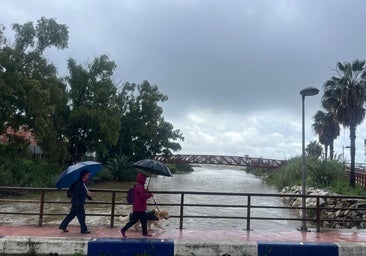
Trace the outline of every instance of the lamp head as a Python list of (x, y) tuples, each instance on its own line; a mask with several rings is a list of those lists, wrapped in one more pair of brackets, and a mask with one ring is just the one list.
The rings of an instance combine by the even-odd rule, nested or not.
[(311, 96), (315, 95), (319, 93), (319, 89), (312, 87), (308, 87), (300, 91), (300, 93), (303, 97), (307, 96)]

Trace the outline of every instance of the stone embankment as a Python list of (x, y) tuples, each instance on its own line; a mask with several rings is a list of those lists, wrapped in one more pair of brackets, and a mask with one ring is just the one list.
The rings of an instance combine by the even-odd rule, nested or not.
[[(321, 210), (321, 225), (323, 228), (340, 229), (348, 228), (355, 229), (366, 229), (366, 201), (364, 200), (343, 198), (327, 197), (328, 196), (340, 196), (338, 195), (324, 190), (312, 188), (307, 188), (306, 194), (310, 196), (325, 196), (320, 198), (319, 203), (320, 207), (325, 208)], [(288, 206), (295, 207), (302, 207), (302, 197), (295, 197), (287, 196), (282, 198), (283, 202)], [(295, 186), (282, 188), (281, 194), (288, 194), (301, 195), (302, 187), (295, 185)], [(306, 198), (306, 207), (315, 208), (317, 203), (315, 197)], [(307, 217), (314, 217), (316, 213), (315, 210), (307, 210)], [(302, 210), (297, 208), (299, 216), (302, 216)]]

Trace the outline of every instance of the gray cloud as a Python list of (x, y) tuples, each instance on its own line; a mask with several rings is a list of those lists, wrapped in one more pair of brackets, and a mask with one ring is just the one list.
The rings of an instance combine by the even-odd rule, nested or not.
[[(69, 26), (70, 34), (69, 48), (64, 51), (49, 50), (46, 54), (59, 68), (61, 74), (66, 74), (66, 59), (72, 57), (82, 64), (106, 52), (118, 65), (115, 75), (115, 81), (139, 82), (146, 80), (158, 85), (161, 91), (169, 96), (169, 101), (163, 105), (167, 119), (183, 132), (186, 138), (182, 150), (188, 153), (204, 153), (241, 154), (248, 152), (253, 155), (277, 158), (289, 157), (301, 153), (301, 129), (301, 99), (299, 91), (308, 86), (314, 86), (320, 89), (325, 80), (331, 76), (337, 61), (351, 61), (356, 58), (365, 59), (366, 36), (364, 31), (366, 2), (361, 0), (347, 1), (293, 1), (289, 0), (275, 1), (227, 1), (203, 0), (149, 1), (145, 0), (131, 1), (38, 1), (1, 1), (0, 6), (2, 13), (0, 22), (8, 26), (13, 22), (23, 23), (30, 20), (36, 21), (42, 16), (51, 17)], [(320, 95), (306, 99), (307, 121), (307, 140), (316, 140), (311, 130), (311, 117), (320, 107)], [(366, 132), (363, 124), (358, 130), (358, 160), (363, 161), (363, 142)], [(337, 142), (337, 150), (348, 143), (348, 131)]]

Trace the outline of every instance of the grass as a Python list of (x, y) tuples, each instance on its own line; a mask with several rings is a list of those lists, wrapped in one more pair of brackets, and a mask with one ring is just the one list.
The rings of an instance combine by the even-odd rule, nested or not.
[(357, 184), (356, 185), (354, 188), (350, 186), (349, 185), (349, 179), (340, 178), (333, 181), (328, 189), (338, 194), (344, 195), (347, 196), (366, 196), (366, 189), (361, 186)]

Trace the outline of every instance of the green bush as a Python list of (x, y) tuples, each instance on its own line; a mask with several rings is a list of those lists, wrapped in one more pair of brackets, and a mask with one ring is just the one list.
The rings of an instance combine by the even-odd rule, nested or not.
[(330, 183), (329, 189), (338, 194), (346, 195), (347, 196), (351, 196), (366, 195), (366, 193), (365, 188), (364, 188), (361, 186), (356, 184), (354, 188), (353, 189), (350, 185), (349, 187), (349, 178), (345, 175), (338, 177)]
[[(328, 189), (336, 193), (350, 195), (358, 195), (365, 193), (363, 188), (359, 185), (352, 189), (349, 185), (349, 178), (345, 175), (344, 166), (342, 162), (338, 160), (321, 160), (309, 157), (307, 157), (306, 162), (305, 169), (306, 185), (315, 187)], [(302, 181), (302, 172), (301, 157), (297, 157), (288, 161), (288, 163), (280, 169), (269, 174), (266, 181), (272, 185), (276, 186), (280, 190), (286, 186), (301, 185)]]
[(20, 158), (0, 157), (0, 185), (5, 186), (15, 186), (13, 185), (28, 187), (54, 187), (56, 179), (61, 172), (62, 168), (48, 163), (43, 161), (39, 161), (31, 159), (25, 158)]
[(14, 179), (10, 167), (9, 169), (5, 163), (1, 163), (3, 164), (0, 164), (0, 185), (3, 186), (8, 186), (12, 184), (14, 184), (15, 180)]
[[(94, 178), (94, 182), (109, 181), (113, 180), (122, 181), (134, 181), (138, 172), (131, 162), (129, 162), (129, 158), (123, 155), (122, 156), (118, 156), (108, 159), (108, 160), (100, 174), (99, 174)], [(166, 164), (170, 170), (172, 174), (183, 173), (189, 172), (193, 171), (192, 167), (188, 164)]]
[(344, 167), (342, 163), (335, 160), (326, 160), (322, 161), (309, 158), (306, 163), (306, 168), (305, 170), (308, 178), (307, 181), (310, 185), (321, 188), (327, 187), (337, 179), (345, 179)]
[(286, 165), (282, 167), (279, 170), (271, 172), (267, 179), (267, 182), (281, 189), (286, 186), (290, 186), (301, 183), (301, 173), (302, 175), (301, 168), (301, 158), (297, 157), (288, 161)]
[(119, 155), (112, 158), (108, 159), (105, 165), (106, 168), (102, 171), (101, 175), (98, 175), (99, 178), (103, 177), (104, 180), (131, 181), (135, 180), (136, 176), (136, 171), (132, 165), (132, 164), (127, 156), (123, 155)]

